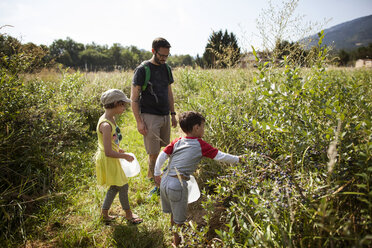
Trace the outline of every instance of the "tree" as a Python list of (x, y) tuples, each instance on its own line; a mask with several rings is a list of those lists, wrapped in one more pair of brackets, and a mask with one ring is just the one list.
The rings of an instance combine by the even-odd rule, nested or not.
[(5, 35), (0, 34), (0, 66), (13, 73), (24, 72), (32, 72), (40, 69), (47, 66), (53, 62), (49, 56), (49, 51), (47, 47), (43, 45), (39, 46), (32, 43), (28, 43), (24, 45), (15, 38)]
[(91, 48), (86, 49), (78, 54), (84, 64), (85, 70), (94, 71), (101, 69), (107, 62), (109, 60), (107, 56), (104, 54), (90, 47)]
[(177, 55), (173, 56), (172, 54), (171, 58), (170, 56), (167, 63), (171, 66), (174, 67), (188, 66), (192, 66), (193, 64), (193, 58), (189, 55)]
[(60, 39), (53, 42), (50, 47), (50, 52), (51, 56), (55, 58), (56, 62), (58, 62), (66, 66), (73, 67), (78, 67), (83, 65), (80, 60), (79, 53), (83, 51), (84, 49), (84, 45), (80, 43), (75, 42), (70, 38), (68, 36), (66, 40), (64, 40)]
[(272, 51), (278, 43), (287, 40), (301, 40), (322, 29), (323, 24), (316, 22), (304, 22), (304, 16), (296, 15), (295, 11), (298, 6), (299, 0), (285, 0), (281, 1), (281, 4), (273, 5), (272, 0), (268, 0), (269, 7), (262, 10), (256, 22), (256, 24), (262, 43), (262, 49)]
[(122, 64), (123, 62), (121, 54), (121, 52), (123, 49), (123, 48), (120, 44), (116, 43), (114, 43), (112, 47), (111, 47), (108, 52), (112, 63), (114, 66), (115, 67)]
[(195, 60), (196, 65), (197, 65), (202, 68), (204, 68), (204, 62), (203, 58), (200, 57), (198, 53)]
[(371, 59), (372, 57), (372, 43), (369, 43), (369, 45), (364, 47), (360, 47), (352, 51), (351, 55), (353, 59), (353, 60), (364, 59)]
[(225, 30), (224, 34), (221, 29), (220, 31), (212, 33), (209, 38), (208, 43), (206, 47), (203, 55), (203, 59), (207, 67), (213, 67), (222, 68), (231, 67), (235, 65), (239, 61), (240, 57), (240, 49), (235, 35), (231, 32), (230, 34)]
[(350, 57), (349, 53), (348, 53), (344, 50), (340, 50), (338, 54), (339, 61), (339, 65), (342, 66), (346, 66), (348, 63), (350, 59)]
[(284, 57), (286, 57), (288, 62), (298, 66), (305, 66), (306, 64), (306, 58), (308, 54), (304, 48), (300, 43), (296, 42), (291, 42), (284, 40), (280, 42), (278, 40), (274, 49), (273, 54), (273, 59), (277, 61), (284, 60)]
[(126, 48), (120, 52), (123, 60), (121, 64), (122, 68), (126, 70), (133, 69), (140, 63), (139, 54), (135, 53), (130, 50), (130, 48)]

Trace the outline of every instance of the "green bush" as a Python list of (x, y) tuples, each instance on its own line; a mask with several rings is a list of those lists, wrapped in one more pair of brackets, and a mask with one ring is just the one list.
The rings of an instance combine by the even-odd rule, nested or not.
[[(252, 77), (250, 72), (241, 70), (209, 71), (197, 71), (183, 70), (179, 76), (179, 87), (175, 95), (179, 97), (178, 108), (184, 110), (195, 110), (203, 113), (207, 117), (205, 140), (224, 151), (236, 154), (247, 154), (246, 162), (236, 166), (226, 166), (210, 161), (204, 161), (199, 172), (199, 181), (206, 194), (203, 205), (207, 213), (205, 226), (190, 228), (186, 234), (195, 246), (202, 247), (211, 242), (224, 247), (297, 247), (330, 246), (330, 247), (371, 245), (371, 217), (372, 209), (371, 180), (371, 123), (370, 119), (371, 107), (371, 70), (350, 71), (340, 70), (326, 70), (325, 59), (328, 53), (324, 47), (319, 46), (318, 56), (310, 69), (298, 68), (285, 62), (285, 68), (277, 68), (261, 65), (256, 75)], [(207, 216), (214, 216), (217, 205), (222, 205), (225, 211), (217, 217), (225, 223), (222, 227), (212, 226), (211, 219)]]
[(79, 174), (83, 171), (82, 164), (84, 160), (82, 154), (74, 152), (82, 147), (91, 146), (90, 140), (95, 137), (94, 133), (97, 120), (102, 111), (99, 107), (97, 96), (86, 95), (83, 90), (85, 83), (80, 73), (69, 74), (64, 71), (61, 81), (45, 82), (36, 80), (27, 82), (17, 73), (15, 74), (2, 68), (0, 72), (1, 79), (0, 92), (0, 121), (2, 128), (0, 133), (1, 179), (0, 217), (2, 238), (9, 241), (14, 240), (25, 240), (29, 226), (27, 216), (35, 211), (38, 205), (50, 197), (56, 197), (56, 193), (63, 187), (72, 185), (82, 179)]

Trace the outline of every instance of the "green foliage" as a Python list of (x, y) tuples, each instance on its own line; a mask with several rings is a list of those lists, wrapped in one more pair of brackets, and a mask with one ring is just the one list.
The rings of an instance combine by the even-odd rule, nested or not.
[[(311, 68), (300, 68), (284, 55), (283, 68), (272, 67), (268, 63), (260, 64), (256, 71), (239, 69), (207, 70), (185, 68), (174, 71), (175, 83), (173, 87), (177, 112), (195, 110), (203, 113), (207, 119), (204, 139), (222, 151), (234, 154), (246, 154), (245, 162), (235, 165), (228, 165), (204, 159), (196, 176), (203, 197), (192, 206), (195, 214), (183, 229), (177, 229), (190, 247), (359, 247), (371, 245), (371, 217), (372, 213), (371, 176), (371, 93), (370, 85), (372, 77), (370, 70), (330, 70), (326, 68), (327, 48), (320, 44), (312, 52)], [(1, 177), (0, 222), (2, 236), (0, 242), (4, 246), (33, 245), (38, 246), (39, 242), (50, 246), (99, 247), (118, 246), (165, 247), (170, 244), (169, 217), (160, 212), (159, 198), (154, 197), (147, 201), (145, 196), (152, 185), (145, 179), (147, 158), (143, 148), (142, 137), (137, 131), (132, 113), (125, 113), (118, 123), (123, 126), (123, 148), (135, 153), (142, 167), (140, 177), (130, 179), (130, 204), (145, 221), (139, 226), (130, 226), (118, 220), (113, 226), (105, 226), (99, 220), (99, 211), (105, 190), (95, 187), (93, 157), (96, 147), (96, 123), (102, 112), (99, 102), (100, 93), (109, 88), (120, 88), (129, 96), (132, 73), (70, 73), (63, 69), (55, 76), (25, 75), (14, 72), (21, 72), (24, 64), (20, 57), (13, 57), (14, 71), (1, 66), (0, 103), (0, 121), (3, 128), (0, 134)], [(117, 45), (114, 55), (121, 49)]]
[(0, 68), (0, 121), (2, 128), (0, 134), (0, 150), (1, 164), (0, 168), (1, 192), (0, 206), (1, 210), (0, 218), (2, 238), (0, 242), (9, 241), (25, 240), (30, 229), (28, 215), (37, 209), (38, 205), (49, 198), (58, 197), (56, 193), (61, 187), (61, 180), (70, 181), (73, 185), (79, 178), (68, 172), (75, 169), (82, 173), (81, 162), (84, 156), (75, 152), (78, 147), (91, 139), (90, 135), (95, 128), (96, 122), (101, 111), (97, 103), (97, 96), (93, 97), (85, 95), (84, 84), (79, 73), (71, 74), (64, 72), (61, 81), (47, 82), (37, 80), (25, 81), (20, 72), (33, 70), (34, 60), (38, 59), (31, 54), (23, 54), (16, 54), (7, 59), (9, 66)]
[[(94, 43), (85, 45), (77, 42), (68, 37), (64, 40), (60, 39), (54, 41), (48, 48), (44, 45), (37, 46), (32, 43), (23, 44), (15, 38), (6, 35), (0, 34), (0, 65), (8, 70), (12, 70), (14, 73), (25, 72), (32, 72), (37, 71), (43, 68), (49, 68), (53, 66), (57, 67), (55, 63), (77, 70), (92, 71), (134, 70), (142, 61), (150, 59), (153, 56), (151, 52), (139, 49), (134, 46), (124, 47), (117, 43), (113, 44), (110, 48), (106, 45), (98, 45)], [(173, 67), (193, 66), (195, 63), (194, 58), (189, 55), (176, 55), (169, 58), (168, 63)]]
[[(322, 33), (319, 45), (314, 51), (310, 69), (301, 69), (285, 58), (283, 68), (270, 67), (264, 64), (259, 65), (258, 72), (253, 78), (244, 70), (224, 71), (212, 71), (184, 70), (178, 80), (180, 88), (174, 95), (181, 97), (177, 101), (179, 109), (195, 110), (203, 113), (207, 117), (205, 139), (223, 151), (235, 154), (247, 154), (246, 161), (238, 166), (226, 166), (210, 161), (204, 161), (199, 172), (198, 181), (206, 191), (207, 203), (212, 197), (214, 204), (221, 202), (225, 207), (225, 212), (219, 215), (225, 226), (216, 228), (216, 238), (209, 237), (209, 242), (216, 242), (223, 247), (272, 247), (355, 246), (370, 245), (372, 203), (371, 186), (371, 134), (372, 128), (370, 118), (372, 103), (370, 84), (371, 80), (371, 71), (365, 70), (352, 72), (339, 70), (329, 71), (325, 68), (328, 57), (327, 48), (321, 45)], [(205, 234), (201, 229), (197, 229), (202, 237), (195, 238), (195, 247), (205, 247)], [(213, 211), (204, 205), (207, 215), (212, 215)], [(199, 235), (194, 229), (188, 236)]]
[(192, 57), (189, 55), (177, 55), (173, 56), (172, 54), (172, 56), (168, 58), (167, 63), (172, 67), (177, 67), (192, 66), (194, 65), (194, 61)]
[[(98, 45), (94, 43), (85, 45), (76, 42), (69, 38), (65, 40), (55, 40), (50, 47), (50, 52), (52, 57), (55, 58), (56, 62), (63, 64), (65, 66), (87, 71), (102, 71), (125, 70), (134, 70), (142, 61), (150, 59), (153, 53), (139, 49), (134, 46), (124, 47), (116, 43), (111, 47)], [(185, 66), (189, 66), (193, 65), (193, 58), (188, 55), (177, 55), (169, 58), (169, 62), (172, 67)]]
[(372, 43), (371, 43), (367, 46), (360, 47), (351, 51), (339, 50), (335, 56), (340, 66), (354, 66), (356, 60), (361, 59), (368, 59), (372, 58)]
[(240, 49), (238, 45), (237, 39), (233, 33), (228, 34), (226, 29), (224, 33), (221, 30), (217, 32), (213, 32), (210, 36), (203, 55), (203, 63), (205, 67), (210, 68), (223, 68), (232, 67), (236, 65), (240, 58)]
[(84, 45), (80, 43), (75, 42), (70, 38), (68, 36), (66, 40), (64, 40), (60, 39), (53, 42), (50, 47), (50, 53), (52, 57), (56, 59), (56, 62), (60, 63), (68, 67), (75, 67), (82, 66), (82, 63), (79, 57), (79, 53), (83, 51), (84, 49)]
[(10, 36), (5, 35), (0, 33), (0, 66), (9, 73), (14, 74), (25, 72), (33, 72), (49, 66), (52, 62), (48, 55), (49, 51), (47, 47), (42, 45), (41, 46), (37, 46), (32, 43), (28, 43), (23, 45), (16, 39)]
[(284, 60), (285, 57), (288, 63), (299, 66), (307, 66), (306, 61), (306, 59), (308, 55), (308, 53), (301, 44), (297, 42), (295, 44), (294, 42), (282, 41), (280, 42), (278, 41), (274, 49), (273, 54), (274, 59), (280, 60)]

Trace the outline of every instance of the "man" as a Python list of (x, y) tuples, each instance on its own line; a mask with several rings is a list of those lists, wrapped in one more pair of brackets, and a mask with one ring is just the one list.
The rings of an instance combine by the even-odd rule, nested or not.
[[(152, 44), (152, 49), (153, 57), (148, 61), (146, 61), (137, 67), (134, 74), (131, 91), (132, 110), (137, 123), (137, 130), (143, 135), (144, 139), (145, 148), (148, 155), (148, 178), (153, 181), (154, 175), (154, 168), (159, 153), (162, 146), (168, 145), (170, 141), (170, 122), (169, 113), (171, 116), (171, 122), (173, 127), (177, 127), (176, 114), (174, 108), (174, 101), (171, 84), (174, 82), (171, 70), (165, 63), (170, 54), (170, 45), (168, 41), (163, 38), (156, 38)], [(150, 78), (146, 85), (146, 65), (150, 71)], [(154, 189), (150, 192), (151, 196), (155, 191), (159, 195), (159, 189), (156, 184)]]

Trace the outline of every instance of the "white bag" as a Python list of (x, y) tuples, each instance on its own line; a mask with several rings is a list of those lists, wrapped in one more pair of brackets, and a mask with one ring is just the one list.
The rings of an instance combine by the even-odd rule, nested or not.
[(194, 177), (195, 176), (190, 175), (190, 180), (187, 181), (188, 193), (188, 203), (190, 203), (194, 202), (198, 200), (200, 196), (200, 191), (197, 183)]
[(134, 154), (132, 153), (125, 153), (127, 154), (135, 158), (134, 159), (132, 162), (130, 162), (124, 159), (119, 159), (123, 170), (126, 176), (129, 177), (133, 177), (139, 174), (140, 170), (140, 166)]

